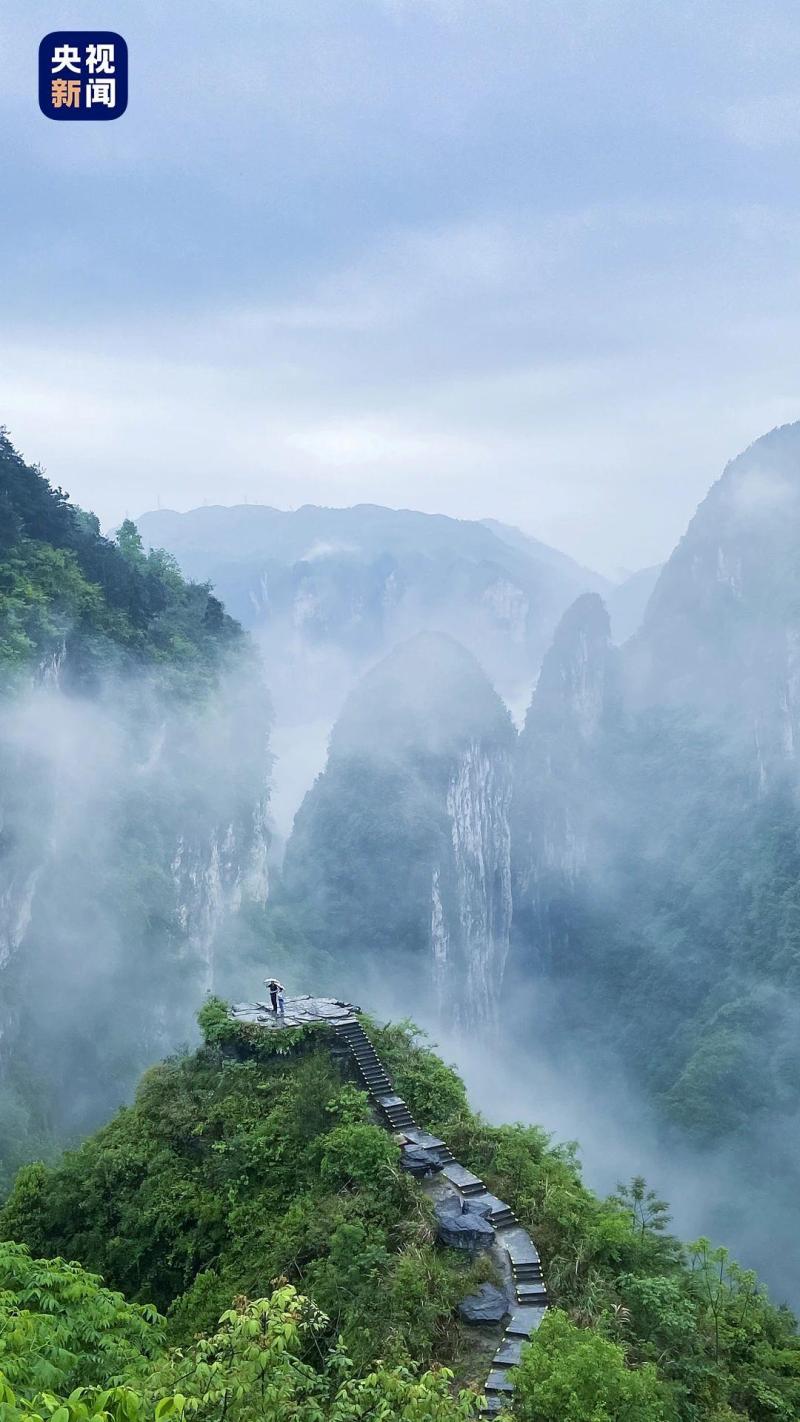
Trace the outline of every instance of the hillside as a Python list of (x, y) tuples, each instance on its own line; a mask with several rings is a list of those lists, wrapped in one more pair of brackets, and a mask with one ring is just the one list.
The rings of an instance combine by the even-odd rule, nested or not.
[(85, 685), (109, 667), (160, 666), (165, 674), (177, 665), (185, 682), (189, 666), (197, 679), (214, 673), (229, 645), (241, 639), (241, 630), (204, 585), (185, 582), (173, 557), (159, 549), (146, 555), (133, 523), (124, 524), (115, 543), (101, 536), (97, 519), (69, 502), (67, 495), (51, 486), (40, 470), (24, 461), (0, 429), (0, 555), (3, 564), (0, 585), (0, 670), (19, 674), (34, 665), (41, 671), (64, 677), (72, 686)]
[(211, 984), (224, 981), (228, 965), (225, 926), (241, 902), (266, 897), (266, 875), (269, 704), (248, 639), (205, 585), (185, 581), (170, 554), (144, 550), (134, 525), (125, 523), (114, 542), (101, 536), (96, 518), (77, 507), (34, 466), (25, 463), (4, 434), (0, 436), (0, 1100), (0, 1186), (19, 1162), (50, 1150), (101, 1122), (131, 1092), (142, 1069), (192, 1032), (194, 1011)]
[[(486, 1364), (482, 1335), (458, 1321), (456, 1306), (489, 1267), (435, 1244), (426, 1193), (398, 1168), (398, 1152), (322, 1029), (276, 1033), (231, 1022), (222, 1003), (209, 1002), (201, 1014), (207, 1044), (193, 1055), (173, 1058), (145, 1074), (133, 1105), (54, 1167), (26, 1166), (0, 1216), (0, 1235), (41, 1255), (74, 1258), (130, 1298), (110, 1297), (73, 1265), (69, 1288), (60, 1262), (37, 1266), (35, 1291), (26, 1255), (12, 1244), (0, 1248), (0, 1308), (10, 1310), (24, 1297), (31, 1330), (17, 1329), (1, 1348), (0, 1363), (21, 1397), (118, 1380), (136, 1392), (148, 1418), (157, 1399), (180, 1391), (200, 1417), (216, 1418), (228, 1395), (236, 1417), (356, 1419), (364, 1389), (373, 1389), (370, 1414), (442, 1422), (475, 1415), (475, 1393), (456, 1398), (452, 1389), (480, 1385)], [(603, 1202), (583, 1187), (574, 1157), (531, 1126), (490, 1127), (470, 1111), (459, 1078), (404, 1028), (371, 1026), (371, 1035), (418, 1120), (438, 1132), (513, 1208), (540, 1245), (553, 1307), (530, 1345), (516, 1376), (514, 1415), (529, 1422), (635, 1422), (794, 1418), (800, 1405), (798, 1339), (790, 1316), (773, 1308), (750, 1276), (703, 1240), (685, 1250), (665, 1232), (666, 1207), (639, 1181)], [(75, 1349), (76, 1338), (89, 1327), (100, 1341), (89, 1351)], [(167, 1314), (165, 1322), (132, 1306), (154, 1303)], [(290, 1371), (301, 1394), (291, 1393), (286, 1357), (296, 1359)], [(284, 1351), (277, 1347), (273, 1328), (286, 1328)], [(330, 1393), (352, 1379), (334, 1408)], [(218, 1389), (206, 1364), (218, 1358)], [(49, 1325), (51, 1356), (41, 1354)], [(416, 1372), (431, 1371), (409, 1391)], [(341, 1338), (337, 1365), (330, 1349)]]

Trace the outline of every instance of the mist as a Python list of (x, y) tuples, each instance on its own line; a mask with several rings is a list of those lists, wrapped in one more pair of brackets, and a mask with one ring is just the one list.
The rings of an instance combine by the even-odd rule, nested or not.
[(0, 704), (0, 743), (3, 882), (0, 900), (1, 1036), (5, 1097), (0, 1113), (0, 1159), (5, 1179), (15, 1163), (81, 1137), (129, 1099), (142, 1069), (196, 1035), (195, 1014), (205, 995), (226, 977), (226, 938), (232, 918), (245, 901), (264, 902), (267, 892), (268, 698), (251, 667), (231, 666), (214, 689), (188, 702), (159, 676), (106, 673), (87, 695), (68, 688), (66, 666)]

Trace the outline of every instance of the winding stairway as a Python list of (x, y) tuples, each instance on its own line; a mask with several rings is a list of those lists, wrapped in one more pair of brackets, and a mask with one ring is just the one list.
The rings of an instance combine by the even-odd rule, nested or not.
[(490, 1415), (500, 1411), (514, 1389), (509, 1370), (519, 1363), (522, 1348), (539, 1326), (548, 1302), (539, 1255), (529, 1235), (520, 1225), (510, 1207), (489, 1192), (483, 1181), (456, 1161), (446, 1144), (417, 1125), (405, 1101), (395, 1092), (393, 1084), (370, 1039), (356, 1016), (349, 1014), (336, 1017), (331, 1023), (336, 1036), (350, 1051), (367, 1091), (400, 1142), (401, 1148), (429, 1153), (433, 1167), (441, 1172), (456, 1194), (470, 1200), (477, 1199), (491, 1207), (488, 1217), (495, 1230), (497, 1240), (507, 1252), (514, 1289), (516, 1305), (511, 1312), (485, 1384), (486, 1412)]
[(432, 1170), (447, 1181), (452, 1195), (488, 1206), (487, 1216), (495, 1231), (495, 1244), (505, 1251), (504, 1274), (513, 1281), (514, 1301), (508, 1315), (504, 1332), (485, 1383), (486, 1414), (500, 1413), (513, 1391), (510, 1370), (519, 1362), (522, 1348), (539, 1325), (549, 1304), (539, 1255), (529, 1234), (521, 1227), (511, 1208), (489, 1192), (484, 1182), (455, 1159), (445, 1142), (419, 1127), (405, 1101), (396, 1092), (392, 1081), (356, 1014), (360, 1010), (352, 1004), (333, 999), (305, 996), (286, 999), (284, 1016), (277, 1015), (266, 1003), (240, 1004), (231, 1009), (231, 1017), (272, 1031), (325, 1023), (351, 1055), (365, 1087), (403, 1151), (428, 1154)]

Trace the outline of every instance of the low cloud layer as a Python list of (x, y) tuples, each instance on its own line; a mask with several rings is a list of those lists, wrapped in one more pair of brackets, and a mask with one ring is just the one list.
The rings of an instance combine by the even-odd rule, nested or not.
[[(665, 557), (714, 473), (759, 431), (797, 416), (798, 390), (791, 378), (800, 292), (796, 273), (797, 19), (787, 0), (760, 7), (627, 5), (620, 0), (590, 0), (565, 12), (543, 2), (450, 3), (271, 7), (235, 0), (222, 32), (211, 9), (180, 0), (165, 13), (120, 0), (113, 21), (131, 45), (133, 100), (122, 122), (105, 125), (48, 124), (34, 111), (28, 78), (41, 34), (64, 20), (51, 1), (2, 21), (7, 68), (0, 96), (9, 154), (4, 177), (9, 218), (0, 237), (8, 290), (0, 352), (5, 419), (23, 448), (108, 525), (150, 507), (253, 500), (275, 504), (377, 502), (514, 522), (604, 571), (649, 565)], [(85, 27), (106, 19), (95, 0), (82, 0), (70, 20)]]

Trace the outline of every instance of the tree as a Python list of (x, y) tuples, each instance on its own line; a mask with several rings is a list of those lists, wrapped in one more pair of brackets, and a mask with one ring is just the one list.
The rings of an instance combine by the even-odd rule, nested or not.
[(521, 1422), (671, 1422), (677, 1415), (669, 1390), (658, 1380), (655, 1368), (650, 1363), (637, 1370), (627, 1368), (623, 1348), (588, 1330), (578, 1328), (558, 1309), (547, 1314), (532, 1341), (523, 1351), (521, 1364), (514, 1374), (515, 1386), (513, 1416)]
[(167, 1422), (174, 1418), (214, 1422), (344, 1422), (370, 1418), (378, 1422), (462, 1422), (477, 1417), (479, 1397), (470, 1391), (451, 1396), (451, 1374), (443, 1368), (417, 1373), (409, 1368), (378, 1365), (360, 1376), (342, 1347), (325, 1343), (329, 1319), (290, 1285), (282, 1285), (269, 1299), (239, 1300), (223, 1314), (215, 1333), (199, 1339), (187, 1350), (173, 1349), (151, 1364), (146, 1361), (110, 1386), (80, 1388), (65, 1396), (39, 1390), (24, 1406), (7, 1377), (0, 1371), (0, 1412), (5, 1422), (79, 1422), (102, 1416), (105, 1422)]
[(3, 1241), (0, 1245), (0, 1367), (7, 1382), (24, 1398), (30, 1398), (43, 1389), (71, 1392), (76, 1386), (104, 1386), (132, 1369), (136, 1369), (163, 1346), (163, 1322), (153, 1307), (128, 1304), (120, 1294), (104, 1288), (100, 1279), (77, 1265), (60, 1260), (34, 1259), (23, 1245)]
[(134, 522), (129, 519), (125, 519), (118, 530), (117, 537), (117, 544), (121, 552), (127, 561), (138, 567), (143, 566), (146, 560), (141, 536)]
[(611, 1197), (623, 1209), (630, 1212), (632, 1227), (642, 1240), (650, 1232), (664, 1232), (670, 1221), (669, 1207), (666, 1201), (660, 1200), (653, 1189), (647, 1189), (645, 1177), (635, 1175), (628, 1186), (619, 1182), (616, 1193)]

